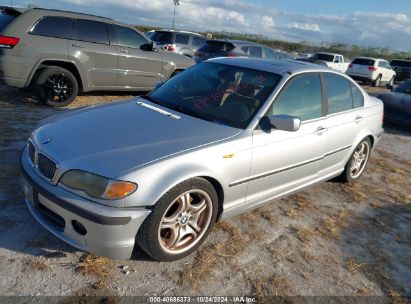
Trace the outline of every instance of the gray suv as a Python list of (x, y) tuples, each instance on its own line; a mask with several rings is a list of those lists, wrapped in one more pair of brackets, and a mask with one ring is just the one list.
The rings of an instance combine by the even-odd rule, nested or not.
[(115, 90), (123, 91), (148, 91), (154, 88), (157, 82), (165, 81), (177, 73), (193, 65), (194, 61), (187, 57), (157, 49), (150, 40), (131, 26), (106, 18), (77, 13), (35, 8), (20, 10), (10, 7), (0, 7), (0, 83), (20, 88), (32, 88), (40, 100), (51, 106), (65, 106), (71, 103), (79, 92)]
[(194, 54), (197, 49), (205, 44), (207, 40), (203, 35), (191, 32), (170, 30), (164, 29), (166, 30), (157, 30), (150, 34), (150, 39), (157, 43), (156, 45), (168, 51), (177, 53), (193, 58)]

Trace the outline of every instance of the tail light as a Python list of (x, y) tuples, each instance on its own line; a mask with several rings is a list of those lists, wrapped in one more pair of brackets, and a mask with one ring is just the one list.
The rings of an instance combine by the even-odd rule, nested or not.
[(0, 48), (12, 49), (13, 48), (19, 43), (20, 39), (15, 37), (1, 36), (0, 37)]
[(349, 64), (348, 68), (352, 68), (354, 66), (351, 64)]
[(377, 69), (377, 68), (373, 66), (369, 66), (368, 69), (368, 70), (372, 71), (376, 71)]
[(236, 57), (236, 55), (232, 53), (228, 53), (227, 56), (228, 57)]
[(176, 51), (176, 45), (174, 44), (168, 44), (163, 47), (163, 48), (168, 51), (172, 52)]

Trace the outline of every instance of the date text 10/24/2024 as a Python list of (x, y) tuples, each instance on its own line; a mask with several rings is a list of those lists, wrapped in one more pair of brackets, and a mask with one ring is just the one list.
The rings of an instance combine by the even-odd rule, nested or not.
[(194, 297), (176, 296), (172, 296), (164, 297), (159, 296), (155, 297), (149, 297), (149, 303), (255, 303), (258, 301), (254, 297), (242, 296), (234, 296), (230, 297), (222, 296), (198, 296)]

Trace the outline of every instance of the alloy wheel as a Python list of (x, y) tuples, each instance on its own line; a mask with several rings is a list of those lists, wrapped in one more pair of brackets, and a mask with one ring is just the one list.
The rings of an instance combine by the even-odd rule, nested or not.
[(44, 97), (47, 102), (58, 103), (62, 103), (68, 100), (72, 96), (73, 92), (73, 84), (69, 77), (63, 74), (52, 74), (47, 77), (42, 86), (42, 92)]
[(370, 151), (370, 147), (367, 141), (363, 141), (356, 149), (353, 154), (350, 169), (350, 176), (354, 179), (358, 177), (362, 172), (363, 171), (368, 160), (369, 155)]
[(174, 200), (167, 209), (160, 222), (158, 233), (159, 242), (162, 249), (169, 254), (180, 254), (190, 249), (198, 243), (207, 230), (210, 224), (213, 212), (213, 205), (210, 196), (204, 191), (197, 189), (193, 189), (184, 193)]

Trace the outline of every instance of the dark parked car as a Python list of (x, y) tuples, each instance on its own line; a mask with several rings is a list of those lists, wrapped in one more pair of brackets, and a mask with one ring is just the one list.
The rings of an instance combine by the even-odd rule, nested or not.
[(177, 73), (195, 64), (192, 59), (155, 48), (152, 42), (132, 26), (106, 18), (85, 14), (36, 8), (20, 10), (10, 7), (0, 7), (0, 81), (6, 85), (22, 88), (32, 88), (40, 100), (51, 106), (65, 106), (72, 102), (79, 92), (120, 90), (125, 91), (149, 91), (153, 89), (157, 82), (165, 81)]
[(409, 81), (404, 82), (397, 87), (396, 88), (392, 88), (392, 92), (380, 94), (376, 97), (383, 101), (384, 105), (384, 120), (390, 122), (408, 127), (411, 127), (411, 80), (407, 80)]
[(411, 60), (402, 60), (396, 59), (391, 61), (391, 65), (395, 71), (396, 73), (396, 78), (395, 80), (399, 82), (406, 80), (411, 79)]
[(266, 46), (257, 44), (253, 42), (236, 40), (207, 40), (206, 44), (204, 45), (195, 52), (195, 56), (194, 58), (196, 62), (200, 62), (211, 58), (222, 57), (237, 57), (241, 56), (246, 57), (251, 57), (273, 59), (293, 59), (289, 54), (272, 49)]

